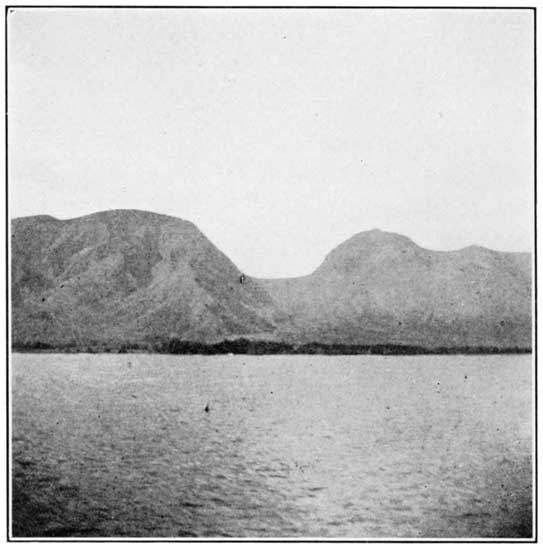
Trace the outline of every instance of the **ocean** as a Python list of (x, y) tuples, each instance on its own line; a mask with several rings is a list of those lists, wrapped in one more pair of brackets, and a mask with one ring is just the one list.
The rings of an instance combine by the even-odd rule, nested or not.
[(12, 459), (12, 533), (14, 537), (138, 537), (335, 538), (515, 538), (532, 536), (533, 371), (530, 355), (468, 356), (225, 356), (14, 354), (11, 361)]

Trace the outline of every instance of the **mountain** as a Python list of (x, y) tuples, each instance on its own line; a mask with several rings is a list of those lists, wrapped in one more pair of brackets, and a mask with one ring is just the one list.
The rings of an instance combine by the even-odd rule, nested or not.
[(373, 230), (357, 234), (330, 252), (317, 270), (307, 277), (259, 281), (291, 319), (302, 339), (329, 342), (360, 343), (396, 343), (429, 346), (529, 346), (531, 342), (531, 259), (528, 253), (502, 253), (474, 246), (451, 252), (430, 251), (420, 247), (408, 238), (400, 235)]
[(474, 346), (527, 347), (531, 346), (531, 258), (529, 254), (496, 252), (477, 246), (451, 252), (426, 251), (405, 236), (375, 230), (357, 234), (331, 251), (317, 270), (309, 276), (286, 279), (261, 279), (246, 277), (240, 282), (241, 271), (190, 222), (171, 217), (137, 210), (115, 210), (64, 221), (43, 215), (12, 220), (11, 268), (12, 272), (12, 343), (23, 346), (39, 342), (54, 346), (132, 343), (172, 338), (208, 342), (241, 337), (294, 342), (352, 343), (357, 344), (389, 343), (428, 346)]
[(116, 210), (63, 221), (44, 216), (14, 219), (12, 223), (12, 341), (21, 343), (38, 341), (56, 344), (100, 342), (136, 341), (157, 337), (173, 337), (206, 341), (234, 335), (271, 336), (282, 320), (276, 311), (276, 306), (266, 291), (248, 276), (240, 285), (240, 270), (202, 234), (192, 223), (171, 217), (136, 210)]

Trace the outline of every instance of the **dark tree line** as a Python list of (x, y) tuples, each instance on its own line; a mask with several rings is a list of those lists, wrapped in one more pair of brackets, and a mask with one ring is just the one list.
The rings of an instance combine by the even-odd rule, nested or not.
[(141, 352), (184, 355), (216, 355), (225, 354), (248, 355), (399, 355), (493, 354), (507, 354), (530, 353), (532, 348), (475, 346), (428, 347), (396, 344), (376, 344), (372, 345), (311, 342), (300, 344), (262, 340), (250, 340), (245, 338), (209, 343), (172, 338), (140, 343), (125, 342), (121, 344), (93, 342), (81, 346), (74, 342), (53, 344), (38, 341), (32, 342), (14, 342), (11, 348), (15, 351), (38, 352), (99, 353), (120, 353)]

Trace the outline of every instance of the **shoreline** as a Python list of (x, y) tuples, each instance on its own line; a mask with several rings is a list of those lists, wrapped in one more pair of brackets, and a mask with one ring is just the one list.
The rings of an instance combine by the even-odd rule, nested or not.
[(339, 356), (358, 355), (382, 355), (405, 356), (430, 355), (506, 355), (529, 354), (533, 352), (531, 347), (512, 346), (508, 347), (488, 346), (423, 346), (387, 343), (383, 344), (349, 344), (312, 342), (300, 344), (273, 341), (240, 339), (209, 343), (179, 340), (173, 339), (136, 343), (132, 342), (114, 343), (93, 342), (88, 344), (79, 344), (72, 342), (66, 344), (37, 342), (14, 343), (11, 347), (11, 353), (123, 354), (202, 355), (331, 355)]

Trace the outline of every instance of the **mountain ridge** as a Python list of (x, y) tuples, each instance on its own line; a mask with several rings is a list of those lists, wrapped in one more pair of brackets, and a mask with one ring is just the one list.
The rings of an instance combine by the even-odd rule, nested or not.
[(423, 248), (406, 236), (374, 229), (360, 232), (333, 248), (311, 274), (299, 277), (267, 279), (247, 276), (190, 221), (163, 214), (137, 210), (119, 209), (63, 220), (41, 215), (12, 219), (12, 342), (42, 341), (46, 343), (144, 341), (168, 337), (206, 342), (243, 337), (293, 342), (321, 341), (326, 343), (475, 346), (526, 346), (531, 344), (531, 258), (529, 253), (496, 251), (475, 245), (452, 251), (435, 251)]

